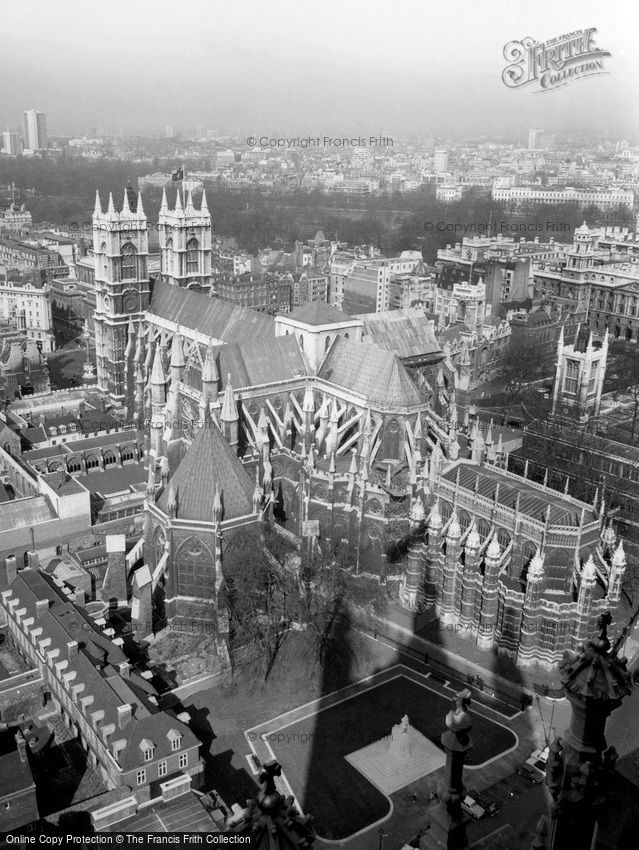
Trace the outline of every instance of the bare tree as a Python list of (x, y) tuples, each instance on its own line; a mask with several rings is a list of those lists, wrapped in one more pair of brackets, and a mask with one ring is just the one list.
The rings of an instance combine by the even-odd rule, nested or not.
[(543, 377), (543, 355), (538, 346), (529, 344), (527, 345), (515, 346), (511, 344), (504, 358), (499, 374), (507, 400), (508, 409), (521, 400), (524, 392), (532, 382)]
[(266, 549), (259, 534), (245, 534), (233, 553), (232, 564), (226, 577), (229, 594), (229, 623), (232, 642), (236, 647), (250, 645), (258, 650), (264, 666), (264, 680), (268, 678), (280, 650), (289, 632), (290, 623), (300, 615), (300, 596), (295, 577)]

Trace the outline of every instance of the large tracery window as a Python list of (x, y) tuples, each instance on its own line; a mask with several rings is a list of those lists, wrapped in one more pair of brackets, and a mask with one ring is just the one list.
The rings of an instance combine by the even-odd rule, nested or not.
[(193, 274), (198, 272), (198, 262), (199, 244), (197, 238), (190, 238), (186, 245), (186, 270), (187, 274)]
[(180, 547), (178, 553), (178, 569), (180, 593), (188, 596), (202, 598), (212, 598), (215, 593), (215, 576), (213, 556), (208, 547), (196, 537), (189, 537)]
[(121, 256), (121, 271), (123, 280), (132, 279), (136, 279), (136, 265), (137, 253), (133, 244), (129, 242), (122, 247)]

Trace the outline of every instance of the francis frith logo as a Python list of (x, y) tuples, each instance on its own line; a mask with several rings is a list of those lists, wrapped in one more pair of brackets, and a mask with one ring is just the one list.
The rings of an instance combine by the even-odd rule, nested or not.
[(597, 28), (587, 28), (541, 42), (529, 37), (506, 44), (503, 50), (504, 59), (509, 63), (502, 73), (503, 82), (510, 88), (520, 88), (531, 85), (538, 92), (554, 90), (569, 84), (578, 79), (605, 73), (604, 59), (612, 54), (596, 46), (594, 38)]

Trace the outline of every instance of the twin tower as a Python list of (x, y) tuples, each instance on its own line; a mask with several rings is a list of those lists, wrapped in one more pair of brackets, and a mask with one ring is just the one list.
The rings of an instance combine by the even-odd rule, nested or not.
[(205, 194), (203, 194), (199, 210), (195, 208), (190, 190), (184, 199), (178, 189), (174, 209), (169, 209), (165, 189), (156, 228), (150, 228), (143, 208), (141, 195), (129, 187), (125, 191), (121, 208), (117, 209), (111, 194), (105, 211), (97, 192), (93, 220), (93, 248), (95, 275), (96, 307), (94, 315), (98, 387), (110, 395), (115, 404), (124, 403), (126, 390), (126, 350), (129, 324), (142, 322), (150, 301), (149, 260), (149, 242), (153, 252), (160, 250), (160, 275), (164, 281), (179, 287), (209, 290), (211, 283), (211, 221)]

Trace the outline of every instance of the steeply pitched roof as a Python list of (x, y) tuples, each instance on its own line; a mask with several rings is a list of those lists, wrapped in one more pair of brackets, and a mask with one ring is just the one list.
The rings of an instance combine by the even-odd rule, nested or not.
[(271, 317), (248, 308), (236, 305), (230, 302), (159, 281), (155, 283), (151, 302), (148, 311), (152, 320), (154, 316), (200, 332), (204, 335), (224, 342), (273, 337), (275, 334), (274, 321)]
[[(253, 513), (252, 500), (254, 484), (235, 453), (215, 423), (209, 420), (199, 431), (170, 479), (177, 504), (177, 518), (205, 521), (213, 521), (213, 505), (216, 484), (220, 488), (223, 510), (222, 520), (249, 515)], [(158, 500), (158, 507), (168, 513), (169, 488), (167, 486)]]
[(365, 337), (366, 342), (371, 342), (383, 349), (394, 352), (403, 358), (422, 357), (428, 355), (436, 355), (441, 353), (441, 349), (427, 317), (421, 310), (413, 309), (404, 309), (359, 315), (364, 323)]
[(231, 382), (234, 389), (276, 382), (307, 374), (307, 368), (298, 344), (294, 336), (290, 334), (271, 339), (218, 346), (213, 349), (213, 354), (221, 381), (220, 390), (226, 386), (227, 376), (231, 374)]
[(340, 310), (322, 301), (317, 301), (304, 304), (298, 307), (289, 314), (289, 318), (313, 326), (352, 321), (353, 318)]
[(383, 410), (387, 409), (409, 407), (423, 403), (419, 393), (397, 355), (370, 344), (360, 343), (337, 336), (323, 362), (318, 373), (319, 377), (364, 396), (370, 406)]

